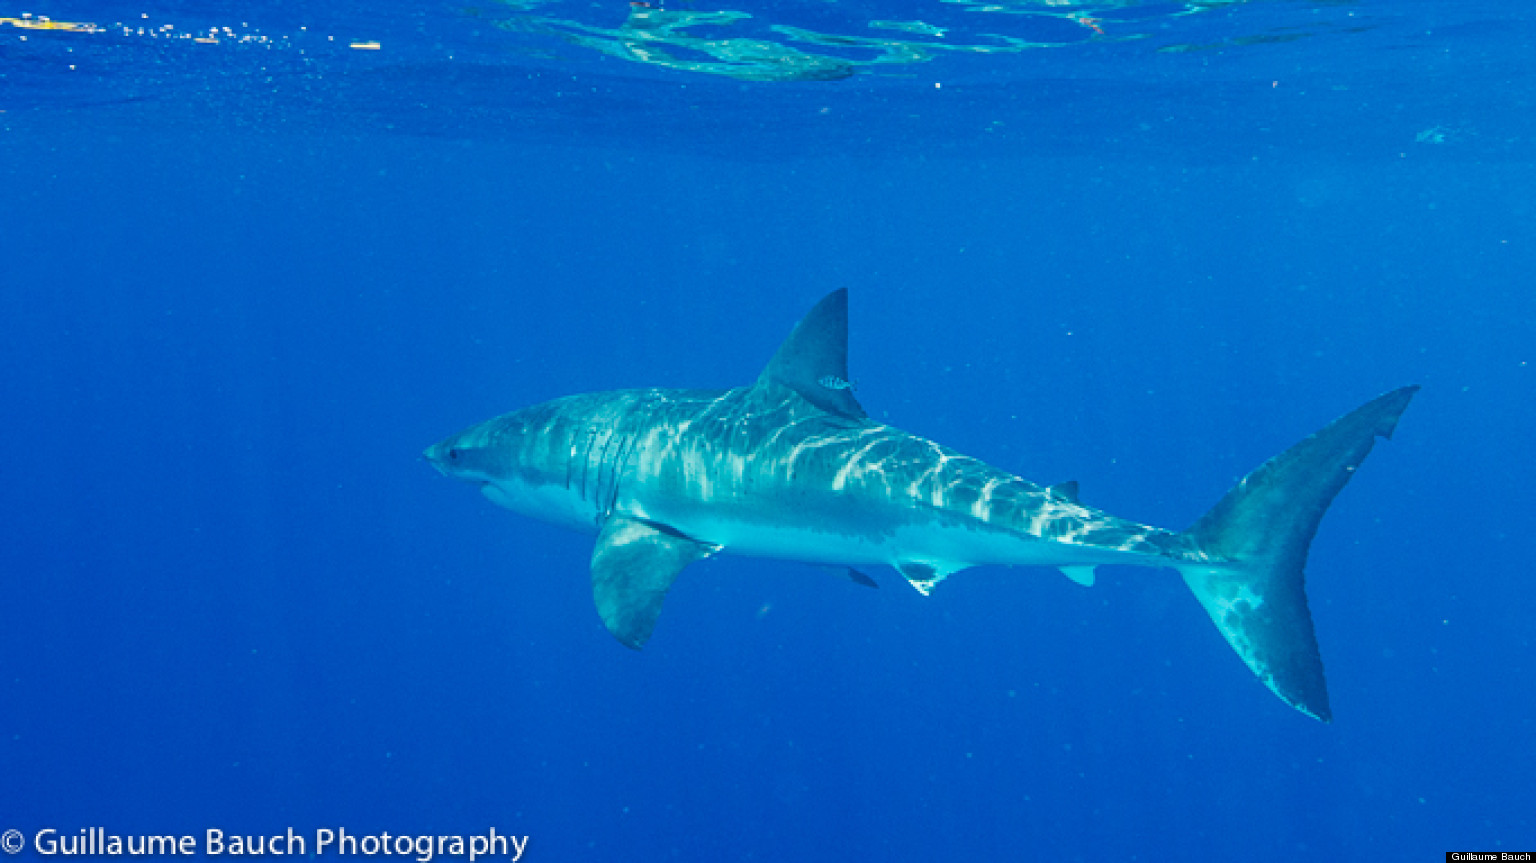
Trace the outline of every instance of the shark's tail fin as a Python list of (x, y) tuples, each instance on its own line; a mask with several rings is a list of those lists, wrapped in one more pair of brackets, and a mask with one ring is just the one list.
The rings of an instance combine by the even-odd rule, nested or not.
[(1389, 437), (1418, 387), (1410, 386), (1385, 394), (1337, 420), (1258, 468), (1242, 480), (1188, 531), (1203, 552), (1222, 564), (1179, 566), (1184, 579), (1231, 646), (1270, 689), (1296, 709), (1327, 723), (1331, 718), (1325, 679), (1304, 588), (1304, 569), (1310, 545), (1323, 514), (1380, 437)]

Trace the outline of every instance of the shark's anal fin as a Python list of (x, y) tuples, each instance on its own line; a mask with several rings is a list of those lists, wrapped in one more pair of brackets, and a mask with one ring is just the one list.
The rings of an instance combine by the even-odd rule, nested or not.
[(1086, 587), (1092, 587), (1095, 582), (1095, 566), (1062, 566), (1060, 571), (1076, 584)]
[(628, 647), (640, 649), (651, 635), (667, 592), (680, 572), (690, 564), (713, 554), (719, 547), (698, 542), (666, 527), (627, 517), (617, 516), (608, 519), (601, 529), (592, 555), (591, 574), (594, 599), (599, 614), (611, 634)]
[(892, 565), (922, 594), (927, 597), (936, 585), (953, 573), (966, 568), (969, 565), (949, 562), (936, 562), (902, 561)]

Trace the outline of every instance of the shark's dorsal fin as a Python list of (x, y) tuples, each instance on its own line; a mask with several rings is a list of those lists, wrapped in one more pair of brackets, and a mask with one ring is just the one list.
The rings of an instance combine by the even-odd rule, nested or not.
[(698, 542), (667, 527), (636, 519), (616, 516), (607, 520), (600, 532), (591, 560), (591, 578), (596, 607), (610, 633), (623, 644), (634, 649), (640, 649), (652, 633), (666, 594), (676, 577), (686, 566), (717, 551), (719, 547)]
[(847, 290), (839, 288), (825, 297), (802, 318), (760, 375), (758, 385), (774, 383), (791, 389), (822, 410), (853, 419), (865, 419), (868, 415), (852, 395), (847, 366)]

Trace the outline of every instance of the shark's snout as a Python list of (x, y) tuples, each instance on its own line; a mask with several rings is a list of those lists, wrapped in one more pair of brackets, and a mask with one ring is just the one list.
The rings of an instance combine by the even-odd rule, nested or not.
[(423, 450), (422, 457), (433, 467), (440, 473), (446, 476), (449, 475), (443, 459), (443, 449), (441, 444), (434, 444)]
[(462, 435), (456, 435), (427, 447), (421, 455), (440, 473), (450, 478), (472, 482), (482, 482), (486, 480), (485, 471), (486, 464), (480, 449), (465, 442)]

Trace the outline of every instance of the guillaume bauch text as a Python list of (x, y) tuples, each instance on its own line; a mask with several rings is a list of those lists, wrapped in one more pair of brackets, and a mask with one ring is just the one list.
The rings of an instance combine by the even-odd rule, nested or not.
[(485, 856), (503, 856), (518, 862), (526, 849), (529, 837), (499, 834), (493, 827), (481, 834), (439, 835), (402, 835), (385, 832), (355, 836), (344, 829), (318, 829), (309, 837), (290, 828), (276, 835), (250, 835), (209, 828), (201, 838), (195, 835), (118, 835), (93, 827), (66, 834), (54, 829), (39, 830), (33, 838), (33, 849), (41, 855), (103, 855), (142, 856), (158, 855), (253, 856), (323, 855), (408, 856), (420, 863), (428, 863), (436, 857), (462, 857), (472, 861)]

